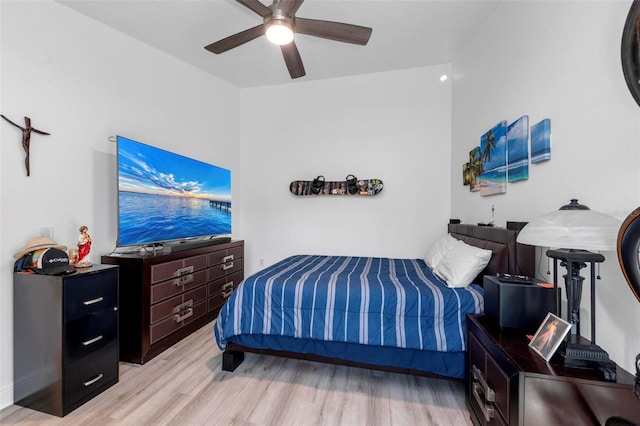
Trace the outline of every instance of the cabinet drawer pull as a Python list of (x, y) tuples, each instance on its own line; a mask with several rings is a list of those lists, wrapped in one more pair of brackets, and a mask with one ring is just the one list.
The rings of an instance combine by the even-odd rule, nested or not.
[(489, 422), (495, 415), (495, 411), (492, 404), (487, 404), (482, 398), (479, 393), (482, 389), (481, 385), (475, 382), (472, 383), (474, 397), (486, 421)]
[(187, 308), (189, 308), (193, 307), (193, 299), (191, 299), (183, 303), (176, 305), (173, 310), (174, 313), (179, 313)]
[(193, 314), (193, 308), (190, 308), (182, 312), (184, 312), (185, 313), (173, 315), (175, 316), (174, 317), (175, 322), (180, 322), (187, 318), (191, 317)]
[(231, 262), (227, 263), (226, 263), (222, 266), (222, 270), (227, 270), (233, 268), (234, 264), (232, 260)]
[(233, 289), (230, 290), (226, 292), (223, 292), (222, 297), (226, 299), (227, 298), (233, 293)]
[(103, 378), (104, 376), (101, 372), (99, 375), (94, 378), (88, 381), (83, 383), (85, 387), (86, 387), (90, 386)]
[(194, 270), (194, 266), (187, 266), (189, 267), (184, 267), (176, 270), (174, 274), (175, 276), (180, 277), (180, 276), (192, 273)]
[(480, 370), (474, 365), (472, 365), (473, 378), (478, 381), (482, 389), (485, 396), (486, 401), (493, 402), (495, 401), (495, 392), (489, 387), (482, 374)]
[(82, 345), (84, 346), (88, 346), (99, 341), (103, 339), (103, 337), (104, 336), (100, 335), (94, 338), (83, 342)]
[(193, 281), (193, 275), (191, 274), (183, 276), (174, 280), (174, 284), (177, 286), (180, 286), (190, 282)]
[(101, 296), (100, 297), (90, 300), (85, 301), (82, 303), (86, 306), (101, 302), (102, 301), (105, 299)]
[(225, 263), (229, 261), (233, 261), (234, 259), (234, 255), (228, 255), (226, 256), (222, 259), (223, 264), (224, 263)]
[(221, 289), (223, 292), (231, 288), (233, 288), (234, 283), (235, 282), (231, 281), (222, 286)]

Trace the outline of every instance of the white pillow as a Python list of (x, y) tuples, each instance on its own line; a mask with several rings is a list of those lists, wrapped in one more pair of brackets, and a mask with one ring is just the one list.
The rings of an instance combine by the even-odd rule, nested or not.
[(432, 269), (435, 269), (436, 265), (443, 259), (445, 255), (459, 240), (453, 237), (449, 234), (447, 234), (437, 240), (430, 249), (427, 253), (424, 259), (425, 263)]
[(467, 287), (472, 281), (486, 266), (489, 262), (492, 254), (491, 250), (487, 250), (472, 246), (467, 244), (462, 241), (457, 240), (456, 244), (450, 249), (436, 266), (433, 271), (447, 283), (448, 287)]

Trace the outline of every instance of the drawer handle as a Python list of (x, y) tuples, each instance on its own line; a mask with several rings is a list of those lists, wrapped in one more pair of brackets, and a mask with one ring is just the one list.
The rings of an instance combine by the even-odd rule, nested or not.
[(99, 341), (103, 339), (103, 336), (101, 335), (98, 336), (92, 339), (86, 341), (81, 344), (84, 346), (88, 346)]
[(101, 372), (99, 375), (95, 377), (95, 378), (83, 383), (85, 387), (91, 386), (93, 384), (97, 382), (103, 378), (104, 376)]
[(101, 296), (100, 297), (90, 300), (85, 301), (82, 303), (86, 306), (101, 302), (102, 301), (105, 299)]
[(222, 260), (223, 263), (225, 263), (229, 261), (233, 261), (234, 259), (234, 255), (227, 255), (229, 256), (225, 256)]
[(230, 290), (226, 292), (223, 292), (222, 296), (226, 299), (227, 298), (233, 293), (233, 289)]
[(472, 383), (474, 397), (486, 421), (489, 422), (495, 415), (495, 411), (492, 404), (488, 404), (483, 401), (479, 393), (482, 389), (482, 386), (476, 382)]
[(474, 365), (472, 365), (472, 370), (474, 379), (477, 380), (482, 387), (486, 400), (490, 402), (495, 402), (495, 392), (489, 387), (482, 374), (480, 370)]
[(173, 310), (174, 313), (179, 313), (187, 308), (189, 308), (193, 307), (193, 299), (191, 299), (181, 304), (175, 306)]
[(234, 283), (235, 282), (231, 281), (222, 286), (221, 289), (223, 292), (231, 288), (233, 288)]
[(194, 266), (187, 266), (189, 267), (184, 267), (176, 270), (174, 274), (175, 276), (180, 277), (180, 276), (192, 273), (194, 270)]
[(227, 263), (226, 263), (222, 266), (222, 270), (227, 270), (233, 268), (234, 264), (232, 260), (231, 262)]
[(193, 275), (191, 274), (180, 277), (174, 280), (174, 284), (177, 286), (180, 286), (190, 282), (193, 281)]
[(174, 318), (175, 322), (180, 322), (187, 318), (191, 317), (193, 314), (193, 308), (189, 308), (182, 314), (178, 314), (174, 315)]

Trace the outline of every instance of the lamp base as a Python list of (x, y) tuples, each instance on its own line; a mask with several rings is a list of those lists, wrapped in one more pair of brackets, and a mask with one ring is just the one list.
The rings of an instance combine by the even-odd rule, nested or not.
[(594, 369), (598, 369), (603, 373), (605, 380), (612, 381), (616, 381), (616, 364), (609, 357), (607, 352), (599, 346), (594, 344), (582, 344), (564, 341), (558, 351), (563, 360), (565, 367), (573, 368)]

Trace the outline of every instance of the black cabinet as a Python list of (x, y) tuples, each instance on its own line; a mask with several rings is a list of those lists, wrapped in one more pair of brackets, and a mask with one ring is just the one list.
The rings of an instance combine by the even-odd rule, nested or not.
[(633, 390), (634, 376), (617, 365), (617, 380), (607, 382), (599, 371), (563, 367), (561, 360), (554, 358), (548, 363), (529, 348), (526, 333), (522, 330), (501, 328), (497, 323), (484, 315), (468, 315), (468, 365), (467, 402), (474, 425), (541, 425), (545, 426), (569, 424), (574, 425), (604, 425), (610, 418), (619, 417), (640, 425), (640, 400), (636, 399)]
[(53, 276), (22, 273), (14, 273), (14, 400), (16, 404), (58, 416), (64, 416), (117, 382), (119, 378), (118, 353), (118, 266), (95, 265), (66, 276)]

